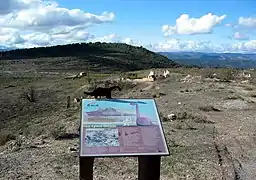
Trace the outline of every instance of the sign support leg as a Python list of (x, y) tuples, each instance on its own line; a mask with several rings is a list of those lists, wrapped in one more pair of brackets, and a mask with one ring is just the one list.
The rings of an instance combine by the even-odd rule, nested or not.
[(94, 157), (81, 157), (79, 158), (80, 162), (80, 166), (78, 167), (80, 167), (79, 172), (80, 170), (80, 180), (93, 180), (93, 171)]
[(151, 156), (139, 156), (138, 159), (139, 163), (138, 174), (138, 180), (160, 180), (160, 170), (161, 160), (161, 156), (155, 155)]

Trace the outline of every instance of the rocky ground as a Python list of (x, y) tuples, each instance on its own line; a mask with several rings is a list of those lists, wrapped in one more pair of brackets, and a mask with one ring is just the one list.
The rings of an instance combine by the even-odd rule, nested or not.
[[(191, 179), (202, 180), (256, 180), (256, 85), (252, 82), (239, 79), (224, 82), (216, 78), (205, 76), (205, 72), (197, 70), (187, 70), (183, 72), (177, 72), (177, 70), (171, 70), (170, 77), (158, 80), (152, 83), (143, 83), (135, 85), (122, 83), (123, 91), (113, 93), (113, 97), (155, 98), (159, 111), (170, 152), (170, 156), (162, 157), (161, 180)], [(16, 79), (1, 81), (1, 91), (0, 96), (1, 100), (0, 159), (0, 180), (6, 180), (41, 179), (39, 180), (61, 179), (69, 180), (78, 179), (79, 166), (78, 156), (79, 140), (76, 134), (79, 123), (79, 104), (72, 104), (70, 108), (66, 109), (66, 96), (79, 97), (83, 90), (87, 90), (89, 86), (84, 85), (85, 79), (65, 80), (59, 75), (54, 75), (47, 77), (22, 81)], [(96, 158), (94, 169), (94, 180), (107, 179), (111, 180), (130, 179), (137, 179), (137, 158)], [(27, 102), (20, 97), (21, 93), (25, 91), (28, 85), (33, 85), (37, 94), (36, 102)], [(254, 70), (253, 78), (256, 74)]]

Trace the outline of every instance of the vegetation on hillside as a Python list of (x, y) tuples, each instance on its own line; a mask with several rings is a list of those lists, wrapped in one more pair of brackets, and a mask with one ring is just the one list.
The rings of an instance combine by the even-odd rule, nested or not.
[[(68, 69), (76, 70), (80, 69), (84, 66), (88, 67), (89, 66), (95, 69), (99, 68), (108, 69), (119, 71), (126, 71), (139, 70), (151, 68), (161, 68), (176, 67), (180, 66), (180, 65), (170, 60), (166, 57), (162, 55), (152, 52), (142, 47), (138, 47), (129, 45), (122, 43), (103, 43), (98, 42), (94, 43), (81, 43), (64, 45), (60, 45), (49, 47), (45, 47), (25, 49), (19, 49), (3, 52), (1, 58), (5, 60), (17, 60), (32, 59), (36, 60), (36, 65), (43, 65), (46, 63), (45, 58), (48, 59), (46, 68), (55, 68), (55, 70), (59, 70), (63, 68)], [(37, 59), (42, 59), (43, 57), (44, 61), (40, 61)], [(51, 58), (50, 63), (48, 58)], [(59, 57), (65, 57), (64, 59)]]

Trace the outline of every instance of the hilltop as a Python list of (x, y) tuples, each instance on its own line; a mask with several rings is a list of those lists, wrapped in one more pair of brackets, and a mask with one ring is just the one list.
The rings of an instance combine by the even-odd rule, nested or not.
[(24, 49), (18, 49), (2, 52), (1, 60), (16, 60), (14, 61), (9, 61), (12, 65), (15, 61), (15, 64), (20, 63), (33, 66), (37, 70), (49, 71), (66, 70), (73, 70), (78, 71), (88, 69), (95, 71), (101, 70), (101, 72), (106, 71), (129, 71), (146, 69), (153, 68), (168, 68), (181, 66), (179, 64), (174, 62), (170, 60), (166, 57), (162, 55), (152, 52), (142, 47), (137, 47), (129, 45), (122, 43), (103, 43), (97, 42), (95, 43), (81, 43), (64, 45), (60, 45), (48, 47), (44, 47)]

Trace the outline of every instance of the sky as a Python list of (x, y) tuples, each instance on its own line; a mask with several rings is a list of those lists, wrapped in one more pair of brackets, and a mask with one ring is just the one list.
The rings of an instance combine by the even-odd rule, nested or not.
[(233, 52), (256, 53), (256, 4), (254, 0), (203, 0), (199, 1), (173, 0), (0, 0), (0, 49), (11, 48), (26, 48), (57, 45), (82, 42), (118, 42), (125, 43), (136, 46), (142, 46), (150, 50), (157, 52), (161, 51), (170, 52), (190, 51), (209, 52)]

